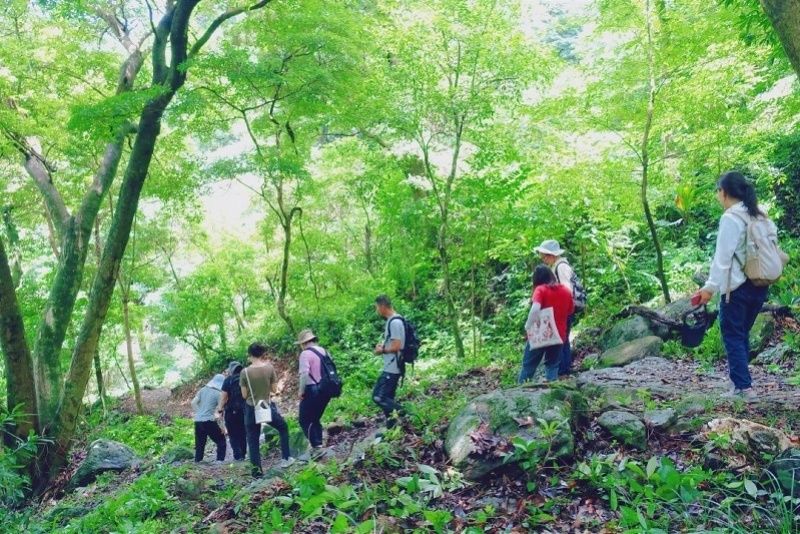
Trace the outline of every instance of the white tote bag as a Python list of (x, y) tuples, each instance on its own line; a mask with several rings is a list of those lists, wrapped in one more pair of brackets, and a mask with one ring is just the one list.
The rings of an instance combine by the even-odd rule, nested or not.
[(248, 391), (254, 403), (254, 407), (255, 423), (258, 424), (270, 423), (272, 419), (271, 409), (269, 401), (260, 400), (256, 402), (254, 397), (252, 388), (250, 384), (249, 373), (244, 371), (247, 381), (248, 387)]
[(559, 334), (554, 317), (554, 312), (552, 307), (541, 309), (538, 321), (534, 321), (532, 328), (527, 332), (528, 336), (528, 342), (531, 349), (540, 348), (564, 343)]

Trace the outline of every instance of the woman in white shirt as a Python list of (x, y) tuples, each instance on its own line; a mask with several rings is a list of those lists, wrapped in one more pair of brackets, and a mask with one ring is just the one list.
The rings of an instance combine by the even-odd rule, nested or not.
[(734, 384), (734, 390), (726, 396), (742, 398), (747, 401), (755, 400), (756, 394), (752, 387), (752, 381), (748, 366), (750, 349), (749, 334), (757, 315), (766, 299), (768, 286), (756, 287), (745, 275), (743, 269), (746, 254), (745, 243), (747, 222), (753, 217), (763, 217), (764, 213), (759, 209), (754, 188), (739, 171), (731, 171), (722, 175), (717, 183), (717, 197), (725, 211), (720, 220), (715, 253), (711, 266), (709, 278), (705, 286), (694, 295), (694, 301), (705, 305), (717, 292), (721, 295), (719, 311), (720, 328), (729, 366), (729, 375)]

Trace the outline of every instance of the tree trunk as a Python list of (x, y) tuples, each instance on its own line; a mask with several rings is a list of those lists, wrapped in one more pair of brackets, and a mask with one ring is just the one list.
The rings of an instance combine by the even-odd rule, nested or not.
[(144, 409), (142, 401), (141, 392), (136, 370), (133, 352), (129, 313), (129, 299), (126, 293), (122, 299), (123, 325), (125, 335), (127, 359), (129, 371), (131, 378), (137, 410), (140, 415), (144, 415)]
[(760, 0), (761, 6), (769, 19), (783, 47), (792, 66), (800, 78), (800, 0)]
[[(103, 407), (104, 413), (106, 409), (106, 394), (103, 377), (102, 369), (102, 365), (100, 357), (100, 346), (98, 343), (93, 358), (93, 362), (98, 393), (99, 398)], [(100, 233), (100, 220), (95, 218), (95, 245), (96, 263), (99, 270), (102, 257), (102, 247)]]
[(26, 338), (23, 319), (20, 311), (4, 246), (3, 239), (0, 239), (0, 347), (4, 356), (7, 401), (9, 411), (19, 404), (27, 417), (16, 421), (16, 428), (6, 429), (6, 439), (15, 436), (26, 437), (31, 430), (39, 432), (39, 426), (36, 393), (32, 358)]
[(663, 255), (654, 220), (649, 205), (647, 194), (649, 167), (649, 141), (653, 120), (657, 87), (655, 77), (655, 68), (654, 45), (652, 37), (653, 25), (650, 0), (645, 2), (647, 32), (649, 88), (647, 112), (644, 132), (642, 137), (641, 154), (642, 181), (641, 188), (641, 200), (656, 253), (657, 269), (656, 275), (659, 280), (664, 298), (666, 303), (670, 303), (671, 299), (663, 263)]

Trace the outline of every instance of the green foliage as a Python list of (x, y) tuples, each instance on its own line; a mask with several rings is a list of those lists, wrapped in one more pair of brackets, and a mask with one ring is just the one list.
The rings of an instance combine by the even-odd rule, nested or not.
[[(13, 436), (13, 443), (0, 445), (0, 504), (9, 509), (21, 504), (28, 495), (31, 489), (31, 480), (26, 468), (28, 461), (36, 455), (39, 448), (50, 441), (32, 433), (23, 439)], [(12, 410), (8, 411), (0, 404), (0, 429), (4, 429), (4, 437), (10, 437), (5, 434), (5, 429), (12, 429), (16, 427), (16, 422), (26, 417), (20, 406), (15, 406)]]
[(140, 416), (132, 416), (124, 414), (115, 416), (102, 427), (96, 430), (92, 435), (92, 439), (106, 438), (126, 444), (144, 458), (152, 458), (157, 456), (167, 448), (173, 446), (182, 446), (192, 448), (194, 443), (193, 420), (178, 418), (166, 421), (150, 415)]

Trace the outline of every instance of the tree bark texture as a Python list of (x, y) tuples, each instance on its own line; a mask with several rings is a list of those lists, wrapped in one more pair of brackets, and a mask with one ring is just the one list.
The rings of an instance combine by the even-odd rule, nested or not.
[(800, 78), (800, 0), (760, 0), (761, 5), (768, 18), (769, 18), (793, 68)]
[(16, 421), (16, 429), (7, 429), (12, 435), (27, 436), (31, 430), (38, 431), (38, 415), (32, 357), (26, 338), (23, 320), (19, 307), (6, 253), (2, 239), (0, 239), (0, 344), (4, 357), (8, 406), (9, 410), (18, 404), (22, 405), (23, 413), (28, 414), (27, 419)]
[(137, 410), (140, 415), (144, 415), (144, 410), (138, 378), (135, 367), (132, 343), (132, 337), (130, 324), (129, 307), (129, 299), (126, 293), (122, 300), (123, 324), (125, 334), (126, 346), (127, 360), (132, 383)]
[(654, 114), (657, 89), (655, 71), (654, 45), (652, 36), (653, 32), (652, 6), (649, 0), (645, 2), (647, 33), (648, 75), (649, 91), (645, 127), (642, 137), (641, 156), (642, 182), (641, 187), (641, 200), (656, 253), (657, 268), (656, 275), (660, 283), (665, 302), (670, 304), (671, 300), (666, 275), (663, 264), (663, 254), (654, 220), (649, 205), (647, 190), (649, 174), (649, 143)]

